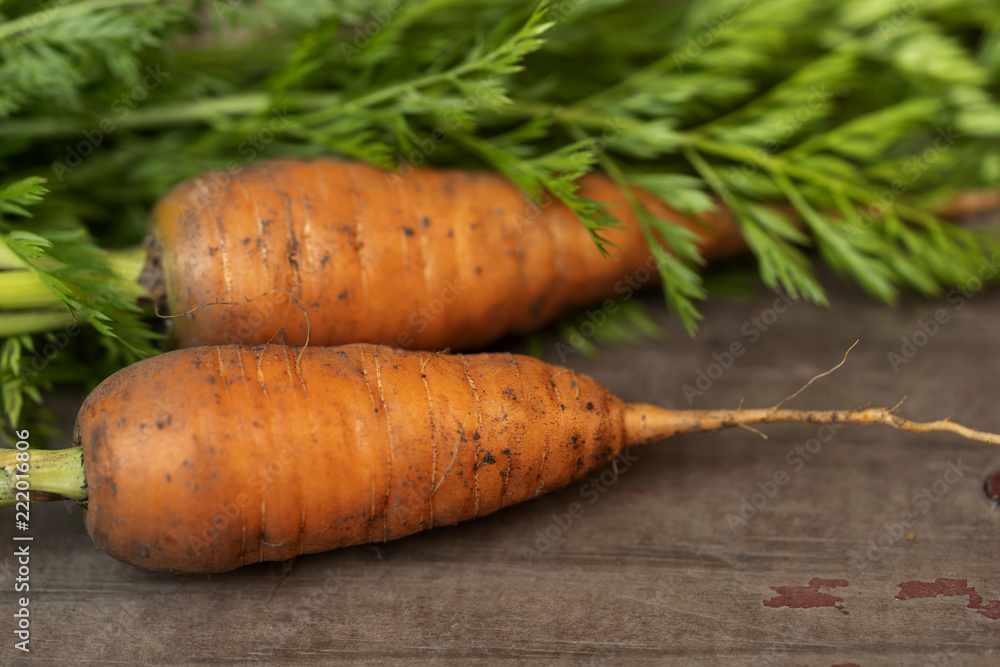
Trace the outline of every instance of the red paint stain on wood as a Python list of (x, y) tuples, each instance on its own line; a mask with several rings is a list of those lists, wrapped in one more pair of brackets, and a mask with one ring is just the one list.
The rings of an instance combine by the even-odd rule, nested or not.
[(807, 586), (775, 586), (769, 587), (779, 595), (763, 601), (764, 606), (775, 608), (781, 607), (800, 608), (833, 607), (839, 602), (843, 602), (843, 598), (828, 593), (820, 592), (820, 588), (848, 587), (850, 583), (845, 580), (813, 578)]
[(966, 596), (970, 599), (967, 607), (972, 609), (992, 620), (1000, 620), (1000, 600), (993, 600), (985, 601), (977, 592), (974, 587), (969, 586), (966, 579), (937, 578), (934, 582), (910, 581), (899, 583), (900, 590), (895, 599), (904, 600), (919, 598), (931, 598), (939, 596), (947, 597), (954, 596)]
[(1000, 505), (1000, 471), (989, 476), (984, 484), (984, 490), (988, 498), (993, 502)]

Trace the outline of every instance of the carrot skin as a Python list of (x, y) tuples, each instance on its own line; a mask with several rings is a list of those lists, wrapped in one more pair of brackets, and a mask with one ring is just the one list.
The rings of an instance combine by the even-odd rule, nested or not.
[[(281, 329), (285, 343), (306, 343), (306, 316), (288, 296), (289, 292), (309, 314), (309, 343), (329, 346), (360, 342), (391, 344), (410, 349), (464, 349), (482, 345), (506, 333), (530, 330), (573, 308), (618, 295), (656, 277), (656, 270), (638, 221), (619, 188), (609, 178), (594, 174), (581, 178), (581, 195), (608, 204), (625, 228), (603, 230), (615, 259), (602, 257), (581, 222), (560, 202), (537, 210), (514, 185), (494, 173), (422, 168), (405, 177), (364, 164), (331, 159), (303, 160), (283, 159), (253, 164), (234, 177), (222, 172), (199, 177), (178, 186), (161, 201), (152, 215), (153, 234), (162, 255), (168, 306), (174, 316), (174, 339), (180, 347), (216, 344), (264, 344)], [(700, 223), (693, 222), (646, 192), (636, 192), (650, 212), (698, 232), (705, 257), (716, 258), (739, 253), (746, 247), (731, 215), (724, 210), (704, 215)]]
[(481, 516), (565, 485), (613, 459), (624, 446), (623, 403), (591, 378), (515, 354), (441, 355), (368, 345), (305, 349), (271, 345), (264, 347), (220, 346), (177, 350), (135, 364), (106, 379), (87, 399), (77, 420), (76, 441), (82, 445), (89, 496), (85, 525), (98, 546), (119, 560), (148, 569), (178, 572), (221, 572), (259, 561), (280, 560), (349, 545), (390, 540), (431, 528)]

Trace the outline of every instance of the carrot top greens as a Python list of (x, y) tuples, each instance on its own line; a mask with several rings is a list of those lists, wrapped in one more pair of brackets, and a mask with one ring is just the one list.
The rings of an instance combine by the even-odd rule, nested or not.
[[(237, 170), (261, 158), (335, 154), (405, 171), (425, 163), (492, 168), (505, 174), (526, 192), (525, 218), (553, 196), (573, 209), (602, 251), (615, 255), (601, 234), (616, 212), (579, 196), (572, 182), (590, 170), (601, 169), (623, 184), (641, 185), (684, 212), (705, 211), (721, 200), (735, 212), (767, 285), (818, 303), (826, 302), (804, 250), (814, 246), (823, 260), (889, 304), (903, 287), (931, 295), (967, 283), (996, 248), (993, 238), (945, 222), (930, 212), (964, 191), (1000, 183), (1000, 5), (991, 0), (898, 3), (887, 0), (692, 0), (662, 4), (638, 0), (565, 0), (538, 5), (522, 0), (180, 0), (164, 3), (147, 0), (13, 1), (3, 3), (0, 26), (0, 392), (11, 425), (51, 382), (72, 381), (91, 386), (123, 364), (153, 353), (154, 321), (136, 283), (143, 255), (127, 248), (141, 241), (150, 205), (172, 185), (211, 168)], [(639, 211), (659, 262), (666, 300), (689, 333), (695, 331), (705, 290), (693, 234)], [(606, 330), (627, 336), (649, 325), (625, 308), (622, 320)]]

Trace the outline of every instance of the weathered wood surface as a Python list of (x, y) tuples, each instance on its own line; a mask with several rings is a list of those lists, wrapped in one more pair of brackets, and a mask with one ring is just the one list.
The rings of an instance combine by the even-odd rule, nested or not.
[[(1000, 622), (968, 607), (970, 596), (896, 600), (902, 582), (965, 579), (985, 601), (1000, 599), (1000, 512), (987, 503), (981, 490), (987, 473), (1000, 470), (1000, 450), (947, 435), (914, 436), (878, 427), (843, 427), (800, 467), (794, 448), (808, 447), (810, 438), (832, 435), (812, 425), (766, 426), (767, 441), (747, 430), (686, 437), (634, 451), (635, 463), (603, 476), (605, 492), (588, 491), (577, 485), (483, 519), (376, 547), (359, 547), (297, 559), (284, 579), (282, 564), (256, 566), (214, 577), (156, 575), (120, 564), (97, 551), (83, 529), (79, 510), (67, 504), (37, 506), (31, 512), (31, 655), (14, 650), (14, 513), (0, 512), (1, 662), (25, 658), (46, 664), (386, 662), (528, 660), (565, 664), (633, 663), (731, 665), (978, 665), (995, 663), (1000, 645)], [(896, 311), (877, 304), (831, 278), (831, 309), (795, 304), (782, 313), (771, 310), (776, 296), (763, 290), (750, 300), (708, 303), (703, 330), (694, 342), (675, 329), (664, 339), (604, 351), (597, 359), (569, 356), (566, 364), (596, 377), (625, 399), (687, 408), (683, 384), (695, 386), (699, 369), (718, 376), (693, 407), (763, 406), (773, 404), (837, 361), (856, 338), (862, 339), (843, 369), (813, 385), (793, 403), (800, 407), (854, 407), (869, 402), (892, 405), (908, 393), (900, 414), (920, 419), (948, 416), (979, 428), (1000, 432), (1000, 292), (978, 293), (963, 304), (908, 298)], [(806, 586), (815, 578), (849, 584), (818, 590), (843, 599), (834, 606), (807, 607), (831, 598), (800, 596), (807, 608), (765, 605), (781, 586)], [(896, 373), (887, 360), (940, 309), (951, 319)], [(710, 365), (736, 341), (746, 349), (720, 376)], [(883, 548), (871, 547), (909, 512), (917, 516), (905, 536), (882, 537)], [(763, 505), (744, 525), (730, 525), (744, 498)], [(577, 502), (583, 513), (562, 530), (553, 516), (566, 513)], [(778, 470), (787, 474), (786, 484), (768, 487)], [(946, 477), (950, 461), (968, 468)], [(555, 537), (547, 547), (537, 536), (547, 531)], [(926, 488), (935, 502), (914, 498)], [(550, 339), (547, 358), (560, 360)], [(751, 318), (771, 323), (761, 332)], [(773, 497), (753, 496), (762, 485)]]

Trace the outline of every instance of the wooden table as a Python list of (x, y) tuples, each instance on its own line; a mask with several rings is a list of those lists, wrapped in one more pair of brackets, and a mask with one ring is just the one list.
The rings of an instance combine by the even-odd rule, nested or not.
[[(14, 650), (14, 512), (5, 509), (0, 522), (2, 610), (0, 663), (22, 657), (46, 664), (393, 662), (535, 660), (558, 664), (634, 663), (736, 665), (983, 665), (1000, 661), (1000, 623), (988, 606), (999, 597), (1000, 514), (982, 494), (986, 474), (1000, 470), (1000, 450), (945, 434), (913, 435), (878, 427), (826, 430), (807, 424), (764, 426), (768, 439), (746, 430), (684, 437), (632, 452), (635, 462), (592, 474), (599, 487), (579, 484), (485, 518), (382, 545), (351, 548), (214, 576), (170, 576), (133, 569), (98, 552), (83, 529), (79, 509), (68, 503), (37, 506), (32, 510), (30, 655)], [(677, 331), (653, 294), (644, 296), (670, 331), (664, 339), (605, 350), (594, 360), (571, 354), (565, 363), (596, 377), (624, 399), (680, 407), (726, 407), (771, 405), (838, 362), (854, 339), (862, 339), (841, 370), (817, 382), (791, 404), (798, 407), (855, 407), (868, 402), (891, 406), (908, 394), (900, 413), (920, 420), (947, 416), (984, 430), (1000, 431), (1000, 292), (976, 293), (962, 304), (908, 297), (895, 311), (873, 302), (854, 288), (826, 276), (833, 305), (828, 309), (800, 303), (788, 307), (765, 289), (742, 301), (711, 300), (696, 341)], [(904, 355), (902, 337), (923, 346), (894, 369), (888, 354)], [(918, 332), (940, 309), (950, 319), (930, 336)], [(724, 354), (737, 341), (745, 350), (729, 364)], [(583, 511), (567, 526), (564, 516), (576, 502)], [(683, 389), (698, 386), (699, 370), (705, 373), (703, 396)], [(898, 599), (903, 586), (912, 593), (944, 596)], [(559, 362), (553, 339), (547, 340), (546, 357)]]

